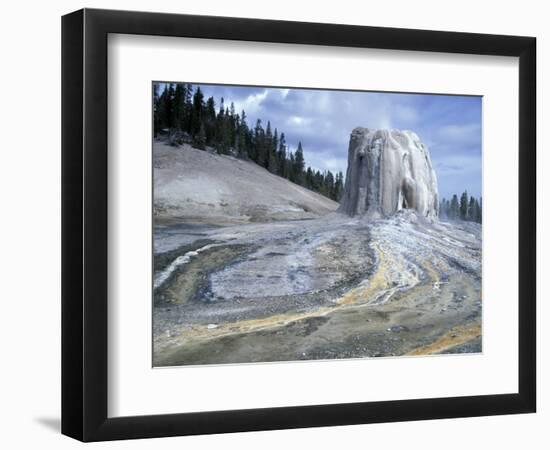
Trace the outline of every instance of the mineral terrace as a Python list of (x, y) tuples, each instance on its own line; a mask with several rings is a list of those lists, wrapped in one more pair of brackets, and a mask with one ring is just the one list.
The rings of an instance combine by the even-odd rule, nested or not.
[(356, 129), (351, 133), (345, 191), (340, 205), (268, 173), (255, 164), (190, 148), (172, 148), (158, 142), (154, 144), (155, 186), (154, 293), (153, 325), (155, 366), (375, 357), (481, 352), (481, 226), (471, 222), (445, 222), (438, 219), (437, 181), (428, 150), (412, 131)]

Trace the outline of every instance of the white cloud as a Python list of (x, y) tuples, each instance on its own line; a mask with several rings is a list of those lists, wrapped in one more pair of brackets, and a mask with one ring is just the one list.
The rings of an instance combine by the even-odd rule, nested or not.
[(270, 90), (264, 89), (264, 91), (253, 94), (247, 96), (244, 100), (240, 101), (235, 101), (235, 107), (237, 111), (245, 110), (248, 116), (258, 114), (260, 111), (262, 102), (268, 97)]
[(288, 124), (291, 125), (304, 126), (309, 125), (312, 121), (311, 119), (299, 116), (290, 116), (287, 121)]
[(329, 149), (312, 151), (308, 152), (306, 147), (304, 150), (304, 154), (308, 165), (314, 170), (318, 170), (321, 172), (328, 170), (335, 174), (341, 171), (345, 175), (347, 168), (347, 150), (343, 152), (341, 157), (335, 157), (334, 152)]
[(473, 139), (479, 139), (480, 135), (480, 124), (472, 123), (468, 124), (464, 124), (456, 125), (457, 124), (443, 126), (438, 129), (437, 135), (439, 139), (446, 140), (463, 141)]

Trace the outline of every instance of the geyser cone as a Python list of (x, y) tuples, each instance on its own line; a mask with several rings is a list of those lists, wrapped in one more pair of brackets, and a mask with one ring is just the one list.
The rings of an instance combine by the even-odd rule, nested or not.
[(414, 132), (395, 130), (374, 130), (358, 127), (351, 134), (348, 155), (348, 164), (344, 194), (338, 211), (352, 216), (363, 215), (370, 217), (389, 216), (402, 209), (411, 209), (425, 217), (434, 219), (438, 217), (438, 196), (437, 181), (428, 149)]

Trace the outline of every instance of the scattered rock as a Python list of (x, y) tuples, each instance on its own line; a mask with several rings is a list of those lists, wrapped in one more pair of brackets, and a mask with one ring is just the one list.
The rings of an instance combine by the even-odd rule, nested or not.
[(409, 331), (408, 327), (400, 325), (396, 325), (386, 329), (388, 330), (386, 331), (397, 333), (399, 333), (403, 331)]

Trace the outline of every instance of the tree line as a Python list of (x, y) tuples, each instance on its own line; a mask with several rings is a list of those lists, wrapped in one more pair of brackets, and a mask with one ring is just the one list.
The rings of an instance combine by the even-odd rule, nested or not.
[(450, 200), (443, 198), (440, 203), (440, 217), (452, 220), (463, 220), (482, 223), (482, 197), (478, 199), (468, 195), (467, 191), (465, 191), (460, 195), (460, 199), (455, 193)]
[(155, 138), (165, 137), (171, 145), (179, 145), (187, 142), (200, 149), (212, 148), (219, 154), (232, 155), (238, 158), (250, 160), (265, 168), (270, 172), (334, 200), (339, 201), (343, 193), (344, 179), (342, 172), (335, 174), (328, 170), (321, 172), (306, 166), (301, 141), (295, 151), (291, 151), (286, 142), (285, 134), (272, 127), (269, 120), (264, 130), (261, 119), (257, 120), (254, 127), (249, 127), (245, 110), (237, 114), (233, 101), (228, 107), (221, 97), (218, 109), (213, 96), (205, 100), (203, 90), (186, 83), (165, 83), (161, 93), (160, 83), (153, 83), (153, 125)]

